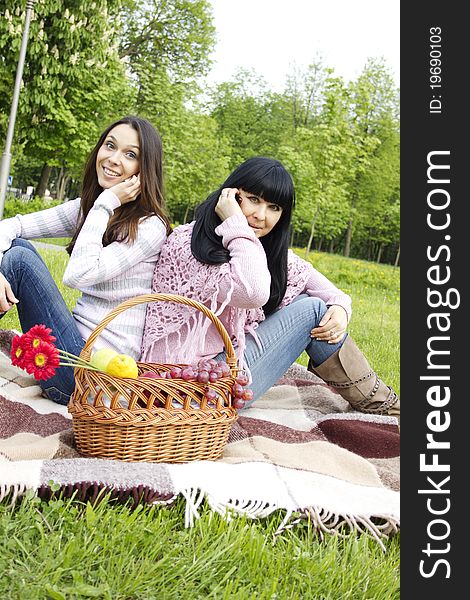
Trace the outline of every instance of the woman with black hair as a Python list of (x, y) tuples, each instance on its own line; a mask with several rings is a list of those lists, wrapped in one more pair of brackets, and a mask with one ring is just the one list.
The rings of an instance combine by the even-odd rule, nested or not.
[[(351, 313), (351, 299), (308, 263), (289, 250), (289, 233), (295, 194), (292, 177), (279, 161), (261, 156), (247, 160), (233, 171), (219, 189), (214, 192), (197, 208), (194, 222), (177, 227), (164, 244), (153, 278), (152, 292), (179, 294), (203, 303), (217, 315), (227, 330), (236, 348), (240, 367), (249, 370), (254, 402), (282, 377), (292, 363), (305, 351), (310, 356), (309, 368), (339, 392), (355, 409), (366, 412), (399, 416), (399, 402), (397, 394), (382, 382), (369, 366), (368, 362), (346, 332)], [(222, 339), (213, 325), (201, 312), (178, 304), (161, 302), (148, 304), (141, 357), (146, 362), (195, 364), (206, 359), (224, 360), (225, 356)]]
[[(13, 217), (0, 222), (0, 318), (16, 304), (23, 333), (38, 323), (51, 328), (58, 348), (78, 356), (88, 336), (108, 313), (123, 301), (150, 291), (154, 267), (165, 239), (171, 228), (166, 212), (163, 191), (162, 146), (160, 135), (149, 121), (135, 116), (127, 116), (107, 126), (89, 155), (84, 171), (81, 197), (38, 212)], [(95, 348), (106, 346), (139, 359), (145, 318), (145, 307), (136, 306), (118, 315), (103, 332), (95, 343)], [(72, 237), (67, 249), (70, 256), (63, 278), (63, 284), (82, 292), (71, 312), (67, 306), (48, 268), (29, 239), (63, 237)], [(40, 382), (44, 395), (60, 404), (67, 404), (75, 385), (73, 367), (60, 367), (52, 378)]]

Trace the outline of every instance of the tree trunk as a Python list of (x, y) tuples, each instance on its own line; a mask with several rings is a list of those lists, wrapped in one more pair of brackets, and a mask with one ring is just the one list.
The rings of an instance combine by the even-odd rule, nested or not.
[(321, 237), (318, 244), (317, 249), (319, 251), (321, 251), (323, 241), (323, 237)]
[(330, 253), (334, 253), (334, 241), (332, 238), (330, 241), (329, 248), (328, 252)]
[(183, 220), (183, 224), (188, 222), (188, 216), (191, 206), (189, 203), (186, 208)]
[(351, 244), (352, 236), (352, 226), (353, 222), (352, 218), (351, 218), (348, 223), (348, 227), (346, 233), (344, 252), (345, 253), (343, 253), (345, 257), (349, 257), (350, 255)]
[(379, 263), (380, 263), (380, 261), (383, 249), (383, 245), (382, 242), (379, 246), (376, 262)]
[(52, 169), (52, 167), (44, 163), (41, 173), (40, 177), (39, 182), (35, 191), (35, 195), (43, 198), (45, 194), (49, 180)]
[(311, 246), (313, 240), (314, 234), (314, 227), (315, 223), (313, 221), (311, 228), (310, 234), (306, 249), (305, 254), (305, 260), (310, 252)]
[(319, 207), (318, 205), (311, 225), (311, 229), (309, 238), (305, 253), (305, 257), (306, 259), (310, 251), (312, 242), (313, 241), (315, 225), (317, 216), (319, 212)]
[(398, 266), (400, 257), (400, 246), (399, 244), (394, 264), (394, 266)]
[(65, 168), (63, 166), (60, 170), (56, 186), (56, 200), (63, 200), (65, 195), (65, 189), (70, 177)]
[(294, 230), (292, 227), (291, 231), (290, 246), (291, 247), (295, 246), (294, 245)]

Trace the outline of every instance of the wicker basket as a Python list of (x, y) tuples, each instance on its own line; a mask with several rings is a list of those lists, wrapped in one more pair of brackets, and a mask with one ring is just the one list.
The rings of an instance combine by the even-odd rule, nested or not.
[[(212, 321), (222, 338), (226, 351), (226, 361), (230, 368), (230, 375), (209, 384), (179, 379), (117, 378), (104, 373), (81, 368), (75, 368), (75, 389), (68, 406), (72, 418), (74, 435), (78, 451), (85, 456), (136, 462), (144, 461), (177, 463), (198, 460), (214, 460), (220, 457), (226, 444), (231, 425), (237, 418), (237, 411), (232, 405), (232, 388), (237, 374), (236, 361), (233, 345), (222, 323), (210, 310), (200, 303), (181, 296), (168, 294), (150, 294), (136, 297), (120, 304), (104, 318), (90, 335), (80, 355), (84, 360), (89, 360), (94, 342), (110, 321), (123, 311), (139, 304), (157, 301), (172, 301), (193, 307), (201, 311)], [(137, 362), (139, 374), (146, 371), (163, 372), (180, 365)], [(208, 401), (204, 394), (208, 385), (219, 394), (214, 402)]]

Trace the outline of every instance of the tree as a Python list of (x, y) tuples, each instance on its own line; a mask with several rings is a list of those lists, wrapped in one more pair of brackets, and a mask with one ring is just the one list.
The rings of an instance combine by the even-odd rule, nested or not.
[(287, 135), (288, 124), (285, 117), (282, 97), (269, 91), (265, 81), (254, 72), (245, 70), (239, 70), (231, 81), (220, 84), (213, 90), (210, 106), (211, 114), (217, 122), (220, 136), (225, 137), (231, 149), (230, 168), (234, 168), (241, 162), (249, 157), (256, 155), (276, 156), (279, 145)]
[(209, 57), (215, 42), (215, 29), (212, 22), (212, 11), (210, 3), (206, 0), (152, 0), (144, 2), (140, 0), (126, 0), (122, 10), (123, 31), (119, 51), (121, 59), (127, 63), (131, 72), (137, 76), (138, 83), (143, 64), (160, 71), (165, 71), (172, 82), (185, 82), (192, 81), (208, 72), (211, 62)]
[(315, 119), (309, 120), (309, 127), (298, 127), (295, 133), (280, 150), (281, 157), (293, 175), (296, 186), (296, 205), (294, 228), (298, 231), (308, 231), (308, 240), (305, 251), (308, 252), (316, 234), (328, 240), (332, 240), (343, 232), (346, 226), (349, 204), (347, 182), (354, 159), (354, 146), (348, 119), (348, 97), (347, 90), (341, 78), (335, 78), (329, 72), (318, 93), (316, 102), (319, 108), (315, 112)]
[[(59, 178), (55, 186), (60, 196), (72, 171), (81, 164), (102, 128), (111, 121), (129, 113), (141, 113), (152, 100), (161, 105), (175, 94), (182, 106), (196, 89), (195, 79), (207, 71), (210, 64), (209, 55), (214, 43), (215, 30), (212, 24), (210, 5), (206, 0), (101, 0), (85, 3), (74, 0), (42, 0), (37, 3), (31, 27), (23, 90), (20, 101), (16, 143), (24, 146), (24, 156), (43, 161), (44, 165), (37, 192), (43, 191), (53, 167)], [(5, 19), (0, 26), (0, 48), (5, 51), (5, 58), (0, 64), (0, 88), (11, 80), (21, 39), (21, 20), (23, 12), (10, 0), (4, 10)], [(169, 82), (177, 87), (166, 86), (158, 91), (155, 85), (149, 85), (154, 79)], [(184, 94), (177, 88), (185, 84)]]
[(178, 135), (173, 135), (165, 141), (165, 164), (167, 179), (167, 199), (172, 215), (181, 222), (192, 221), (194, 208), (219, 186), (229, 173), (229, 158), (226, 151), (227, 146), (224, 140), (219, 137), (216, 123), (210, 116), (187, 110), (186, 114), (181, 113), (179, 121)]
[(356, 167), (351, 173), (350, 181), (351, 197), (351, 213), (348, 226), (344, 251), (345, 257), (350, 255), (354, 221), (360, 207), (360, 198), (361, 182), (368, 172), (374, 159), (380, 152), (379, 146), (398, 130), (398, 92), (395, 87), (392, 78), (383, 62), (371, 59), (367, 63), (357, 81), (352, 83), (350, 87), (351, 101), (351, 121), (356, 147)]
[[(90, 4), (75, 0), (43, 0), (35, 4), (31, 25), (17, 118), (16, 143), (22, 145), (25, 156), (33, 157), (44, 164), (43, 175), (37, 191), (40, 196), (47, 183), (47, 174), (52, 166), (67, 167), (81, 164), (103, 125), (122, 112), (129, 105), (131, 94), (124, 67), (118, 53), (119, 19), (110, 19), (110, 15), (118, 13), (122, 5), (121, 0), (96, 0)], [(11, 0), (6, 0), (0, 21), (0, 48), (3, 59), (0, 64), (1, 80), (13, 82), (22, 34), (24, 10)], [(5, 97), (2, 108), (9, 99)]]
[(333, 71), (325, 67), (323, 63), (323, 59), (320, 56), (305, 69), (294, 68), (287, 78), (286, 87), (284, 95), (288, 105), (294, 132), (299, 127), (311, 127), (321, 114), (325, 99), (325, 95), (329, 79), (332, 77)]
[(355, 233), (358, 243), (368, 245), (367, 259), (374, 258), (379, 262), (386, 245), (397, 245), (399, 241), (400, 189), (399, 169), (400, 165), (399, 146), (399, 135), (397, 131), (390, 130), (387, 137), (385, 137), (372, 156), (367, 170), (359, 180), (358, 199), (357, 207), (358, 213), (357, 225)]

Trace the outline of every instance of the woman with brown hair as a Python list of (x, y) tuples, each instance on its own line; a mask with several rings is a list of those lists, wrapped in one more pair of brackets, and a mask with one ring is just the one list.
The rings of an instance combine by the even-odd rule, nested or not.
[[(23, 333), (39, 323), (52, 329), (58, 347), (75, 355), (79, 355), (88, 336), (105, 316), (122, 301), (150, 291), (153, 272), (162, 245), (171, 229), (166, 213), (163, 192), (162, 147), (160, 136), (150, 122), (139, 117), (127, 116), (112, 124), (103, 132), (88, 158), (84, 172), (81, 197), (39, 212), (18, 216), (0, 222), (0, 313), (4, 313), (16, 304)], [(137, 306), (122, 313), (111, 322), (96, 342), (95, 348), (106, 346), (139, 359), (145, 316), (145, 307)], [(79, 290), (81, 295), (71, 313), (47, 267), (29, 239), (63, 237), (72, 238), (67, 248), (70, 258), (63, 277), (64, 284)], [(46, 396), (61, 404), (67, 404), (74, 387), (73, 367), (61, 367), (53, 378), (39, 382)]]

